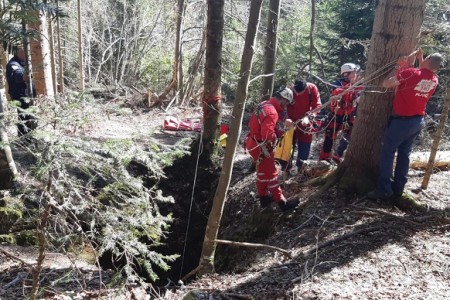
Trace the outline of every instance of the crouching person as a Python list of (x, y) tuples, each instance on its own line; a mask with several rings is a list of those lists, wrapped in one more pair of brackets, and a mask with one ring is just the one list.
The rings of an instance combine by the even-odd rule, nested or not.
[[(277, 137), (277, 123), (285, 110), (288, 103), (293, 103), (293, 93), (288, 87), (282, 90), (274, 93), (274, 96), (268, 100), (260, 103), (251, 117), (249, 123), (249, 133), (246, 138), (245, 147), (252, 157), (256, 164), (257, 180), (256, 184), (257, 188), (257, 193), (260, 200), (261, 207), (266, 207), (272, 203), (272, 201), (277, 203), (282, 211), (285, 211), (296, 207), (299, 203), (299, 199), (293, 199), (287, 200), (283, 194), (282, 190), (278, 181), (278, 173), (275, 162), (274, 154), (274, 150)], [(293, 123), (289, 120), (286, 120), (286, 124)]]

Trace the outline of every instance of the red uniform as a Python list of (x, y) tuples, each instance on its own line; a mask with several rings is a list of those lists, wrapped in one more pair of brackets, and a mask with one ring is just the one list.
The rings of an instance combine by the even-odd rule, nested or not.
[(427, 69), (409, 68), (399, 72), (396, 76), (400, 83), (397, 89), (393, 103), (393, 112), (395, 116), (400, 116), (404, 117), (409, 116), (423, 116), (425, 113), (426, 104), (433, 94), (438, 83), (437, 77), (431, 70)]
[[(349, 140), (355, 119), (357, 105), (356, 100), (361, 89), (360, 88), (346, 92), (350, 87), (350, 83), (346, 83), (342, 87), (338, 87), (333, 90), (331, 95), (341, 97), (331, 101), (330, 108), (333, 118), (330, 120), (326, 130), (324, 142), (319, 159), (322, 160), (326, 160), (331, 158), (331, 153), (334, 142), (340, 130), (342, 130)], [(341, 149), (337, 149), (336, 154), (337, 156), (342, 157), (342, 156), (348, 143)]]
[[(310, 111), (318, 107), (320, 107), (321, 103), (320, 95), (317, 86), (311, 83), (307, 83), (307, 86), (303, 92), (299, 94), (293, 92), (294, 102), (292, 105), (288, 105), (287, 108), (288, 117), (295, 122), (300, 119), (304, 117)], [(307, 129), (302, 127), (298, 122), (296, 130), (296, 140), (307, 143), (311, 143), (313, 135), (306, 133)]]
[(284, 197), (278, 181), (278, 172), (276, 168), (273, 149), (277, 137), (276, 130), (277, 123), (283, 111), (278, 101), (274, 98), (270, 98), (269, 100), (261, 103), (251, 117), (249, 123), (249, 127), (250, 131), (245, 142), (245, 146), (256, 163), (258, 197), (266, 196), (269, 190), (275, 202), (280, 202)]

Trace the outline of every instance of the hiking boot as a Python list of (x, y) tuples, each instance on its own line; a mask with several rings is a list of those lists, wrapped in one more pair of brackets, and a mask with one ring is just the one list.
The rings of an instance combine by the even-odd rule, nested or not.
[(265, 196), (260, 196), (259, 199), (260, 204), (261, 208), (264, 208), (269, 206), (273, 201), (272, 197), (267, 195)]
[(278, 203), (279, 206), (281, 211), (284, 212), (286, 211), (294, 208), (297, 207), (300, 202), (299, 198), (291, 198), (287, 200), (285, 199), (284, 199), (279, 202)]
[(367, 194), (367, 197), (372, 200), (378, 200), (385, 201), (390, 199), (393, 195), (393, 193), (383, 193), (377, 190), (373, 190)]

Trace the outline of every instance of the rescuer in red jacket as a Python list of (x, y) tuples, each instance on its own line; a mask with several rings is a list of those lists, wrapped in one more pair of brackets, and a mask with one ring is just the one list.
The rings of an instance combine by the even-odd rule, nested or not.
[[(329, 123), (325, 132), (325, 137), (319, 160), (330, 160), (334, 141), (341, 130), (343, 131), (344, 135), (350, 136), (351, 130), (355, 120), (356, 112), (357, 100), (360, 90), (355, 90), (350, 88), (354, 83), (357, 77), (357, 73), (359, 70), (359, 66), (352, 63), (346, 63), (341, 68), (341, 74), (343, 78), (336, 81), (333, 85), (334, 88), (330, 96), (338, 97), (331, 101), (330, 108), (331, 111)], [(344, 154), (342, 153), (337, 153), (337, 161)], [(345, 150), (346, 146), (342, 151)]]
[(308, 159), (310, 153), (311, 145), (313, 138), (313, 133), (311, 129), (312, 126), (309, 117), (314, 117), (307, 114), (314, 109), (318, 109), (321, 105), (321, 101), (320, 94), (316, 85), (308, 82), (304, 79), (296, 79), (292, 88), (293, 90), (294, 103), (287, 106), (288, 117), (297, 123), (295, 131), (295, 140), (297, 143), (298, 152), (296, 162), (297, 170), (302, 170), (303, 162)]
[[(257, 180), (256, 184), (257, 188), (257, 193), (260, 200), (261, 207), (265, 207), (271, 204), (272, 201), (277, 203), (282, 211), (294, 208), (299, 204), (298, 198), (287, 200), (284, 195), (278, 181), (278, 173), (275, 162), (274, 154), (274, 150), (277, 137), (281, 137), (282, 132), (277, 129), (277, 124), (286, 109), (286, 105), (293, 102), (293, 93), (289, 88), (285, 88), (280, 91), (275, 92), (272, 98), (259, 104), (249, 121), (249, 131), (245, 143), (245, 147), (256, 163)], [(288, 126), (292, 126), (292, 121), (288, 119), (284, 122)]]

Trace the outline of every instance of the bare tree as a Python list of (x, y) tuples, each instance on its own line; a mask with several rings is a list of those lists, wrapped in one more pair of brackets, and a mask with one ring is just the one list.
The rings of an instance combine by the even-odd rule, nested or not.
[(273, 91), (275, 70), (276, 62), (277, 40), (277, 35), (278, 25), (280, 10), (280, 0), (270, 0), (268, 16), (266, 42), (264, 56), (264, 72), (265, 76), (263, 78), (262, 94), (267, 97), (271, 95)]
[(79, 68), (79, 77), (80, 83), (79, 81), (80, 92), (84, 92), (84, 77), (83, 56), (83, 50), (82, 35), (82, 31), (81, 10), (81, 0), (77, 0), (77, 12), (78, 20), (77, 24), (78, 32), (78, 48)]
[(30, 39), (30, 51), (33, 74), (33, 80), (37, 95), (44, 95), (52, 97), (54, 93), (52, 76), (51, 59), (50, 46), (49, 42), (47, 17), (45, 11), (31, 9), (30, 13), (33, 21), (28, 24), (29, 29), (34, 32), (33, 38)]
[(241, 131), (246, 98), (247, 98), (249, 79), (251, 72), (253, 60), (256, 35), (260, 19), (262, 0), (252, 0), (251, 2), (249, 19), (245, 42), (244, 51), (242, 55), (239, 80), (237, 88), (237, 92), (232, 114), (230, 130), (221, 173), (218, 186), (216, 190), (211, 211), (208, 220), (201, 256), (199, 272), (201, 274), (214, 272), (214, 259), (219, 226), (228, 189), (230, 183), (236, 149)]
[[(56, 20), (57, 22), (56, 27), (57, 25), (57, 34), (56, 32), (57, 38), (58, 58), (58, 67), (59, 65), (58, 74), (58, 81), (59, 87), (58, 91), (61, 93), (64, 93), (64, 81), (63, 76), (64, 64), (62, 52), (61, 39), (61, 31), (60, 18), (58, 15)], [(57, 7), (59, 10), (59, 0), (56, 0)]]
[(208, 0), (206, 51), (205, 62), (204, 83), (203, 100), (202, 98), (203, 110), (203, 133), (201, 142), (203, 147), (202, 158), (211, 161), (212, 156), (217, 152), (219, 128), (221, 120), (222, 106), (221, 84), (222, 66), (222, 48), (224, 20), (224, 0)]

